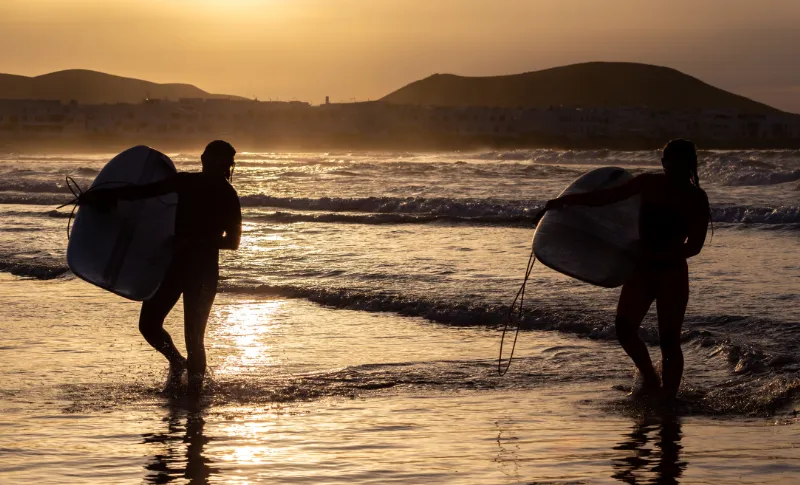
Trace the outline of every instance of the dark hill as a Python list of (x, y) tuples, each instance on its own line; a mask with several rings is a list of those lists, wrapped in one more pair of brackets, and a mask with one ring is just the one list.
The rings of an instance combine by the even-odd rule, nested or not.
[(137, 103), (148, 97), (154, 99), (205, 98), (220, 98), (243, 99), (235, 96), (210, 94), (192, 85), (175, 83), (161, 84), (137, 79), (122, 77), (94, 71), (77, 69), (56, 72), (33, 77), (5, 74), (0, 74), (0, 99), (32, 99), (69, 101), (74, 100), (84, 104), (119, 103)]
[(384, 97), (382, 101), (399, 104), (443, 106), (544, 107), (560, 105), (578, 107), (646, 106), (655, 109), (678, 110), (711, 109), (731, 109), (746, 113), (776, 113), (781, 111), (769, 106), (717, 88), (671, 68), (636, 63), (590, 62), (513, 75), (485, 77), (466, 77), (448, 74), (436, 74), (408, 85)]

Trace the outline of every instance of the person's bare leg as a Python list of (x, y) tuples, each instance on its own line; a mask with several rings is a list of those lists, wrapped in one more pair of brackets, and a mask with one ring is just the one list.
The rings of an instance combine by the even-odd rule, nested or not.
[(203, 278), (199, 285), (187, 290), (184, 294), (185, 332), (185, 339), (187, 351), (188, 363), (189, 392), (193, 394), (199, 394), (202, 390), (206, 369), (206, 353), (204, 343), (204, 339), (207, 321), (216, 295), (216, 272), (211, 279), (211, 274)]
[(142, 303), (139, 321), (139, 330), (147, 342), (156, 350), (166, 357), (170, 364), (170, 377), (174, 373), (180, 373), (186, 366), (186, 360), (177, 349), (169, 333), (163, 328), (164, 320), (180, 297), (181, 289), (177, 280), (168, 274), (161, 286), (153, 298)]
[(615, 323), (617, 337), (622, 347), (633, 361), (642, 376), (645, 390), (649, 391), (658, 390), (661, 385), (659, 377), (654, 368), (646, 345), (639, 336), (638, 330), (654, 299), (646, 290), (642, 275), (634, 275), (629, 281), (624, 284), (620, 296)]
[(688, 299), (688, 274), (686, 266), (664, 271), (664, 279), (657, 300), (657, 308), (660, 343), (662, 354), (662, 373), (664, 394), (666, 398), (672, 398), (676, 396), (681, 382), (684, 366), (684, 360), (681, 348), (681, 330)]

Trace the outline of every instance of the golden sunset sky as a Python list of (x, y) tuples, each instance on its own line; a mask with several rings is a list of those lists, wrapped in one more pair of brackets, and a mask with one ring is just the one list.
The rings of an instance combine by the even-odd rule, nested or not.
[(84, 68), (159, 82), (187, 82), (211, 92), (285, 100), (296, 99), (319, 103), (328, 95), (335, 101), (376, 99), (416, 79), (432, 74), (491, 75), (515, 73), (593, 60), (645, 62), (673, 67), (718, 86), (788, 110), (800, 112), (800, 0), (156, 0), (0, 0), (0, 72), (34, 75), (65, 69)]

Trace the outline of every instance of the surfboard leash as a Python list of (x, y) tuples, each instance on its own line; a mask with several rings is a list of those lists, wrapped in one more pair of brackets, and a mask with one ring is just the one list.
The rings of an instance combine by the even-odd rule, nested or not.
[[(531, 250), (523, 281), (509, 309), (506, 321), (503, 328), (498, 359), (498, 374), (503, 377), (509, 370), (522, 323), (524, 314), (524, 304), (526, 288), (527, 284), (536, 261), (532, 240), (531, 245)], [(517, 324), (510, 354), (508, 359), (505, 365), (503, 365), (503, 356), (504, 340), (510, 324), (514, 319), (516, 314)]]
[(73, 205), (68, 219), (67, 232), (67, 238), (69, 241), (71, 234), (71, 223), (79, 206), (81, 197), (85, 194), (90, 192), (98, 187), (103, 185), (117, 183), (130, 184), (126, 182), (104, 182), (91, 187), (85, 191), (80, 186), (71, 176), (67, 175), (65, 178), (67, 187), (73, 195), (73, 199), (57, 207), (56, 210), (60, 209), (71, 204)]
[(67, 187), (73, 195), (73, 199), (57, 207), (56, 210), (60, 209), (71, 204), (73, 205), (68, 219), (67, 232), (67, 238), (69, 241), (71, 234), (71, 223), (79, 206), (80, 200), (83, 195), (92, 191), (98, 186), (110, 183), (118, 183), (116, 182), (105, 182), (91, 187), (85, 191), (80, 186), (71, 176), (67, 175), (65, 178)]
[(68, 219), (67, 232), (67, 239), (70, 240), (71, 230), (71, 224), (78, 207), (80, 198), (84, 193), (79, 184), (71, 176), (67, 175), (65, 179), (67, 187), (73, 195), (73, 199), (70, 201), (57, 207), (56, 210), (60, 209), (71, 204), (73, 205)]

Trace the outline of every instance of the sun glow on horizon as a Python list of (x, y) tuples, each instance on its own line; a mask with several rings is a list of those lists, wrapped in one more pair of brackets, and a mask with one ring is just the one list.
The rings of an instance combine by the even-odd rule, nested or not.
[(601, 2), (586, 0), (499, 0), (493, 3), (482, 0), (385, 0), (373, 2), (362, 0), (122, 0), (111, 2), (100, 0), (6, 0), (0, 3), (0, 43), (15, 46), (0, 55), (0, 72), (34, 75), (70, 68), (85, 68), (157, 82), (185, 82), (215, 93), (272, 99), (323, 100), (378, 99), (410, 82), (438, 73), (469, 75), (511, 74), (588, 61), (632, 61), (673, 67), (722, 88), (789, 110), (800, 111), (800, 99), (793, 95), (800, 86), (800, 70), (793, 47), (800, 42), (800, 30), (793, 24), (800, 15), (800, 3), (775, 0), (748, 2), (672, 0), (668, 1), (612, 0)]

